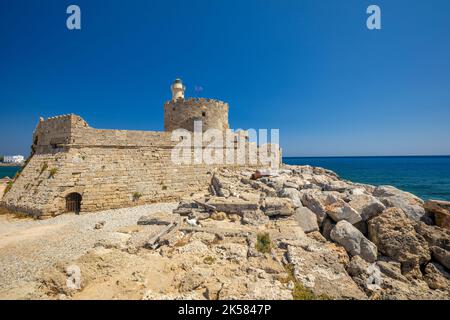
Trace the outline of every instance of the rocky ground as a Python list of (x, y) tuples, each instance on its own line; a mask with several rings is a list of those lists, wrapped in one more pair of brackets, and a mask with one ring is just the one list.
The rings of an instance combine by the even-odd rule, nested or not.
[(45, 221), (19, 220), (4, 215), (0, 223), (0, 298), (51, 299), (450, 299), (450, 253), (449, 204), (445, 202), (424, 202), (413, 195), (388, 186), (375, 187), (343, 181), (332, 171), (306, 166), (285, 166), (279, 171), (242, 169), (236, 170), (223, 169), (214, 173), (209, 190), (192, 196), (177, 204), (159, 204), (80, 215), (64, 215)]

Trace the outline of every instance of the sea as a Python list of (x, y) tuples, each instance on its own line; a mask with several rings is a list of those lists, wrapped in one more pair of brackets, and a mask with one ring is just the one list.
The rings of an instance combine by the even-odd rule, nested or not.
[(402, 190), (410, 192), (425, 200), (433, 199), (450, 201), (450, 156), (386, 156), (384, 157), (287, 157), (283, 158), (283, 162), (287, 164), (298, 165), (307, 165), (323, 167), (331, 170), (337, 173), (341, 178), (355, 182), (364, 183), (374, 185), (392, 185)]
[[(337, 173), (341, 178), (355, 182), (364, 183), (374, 185), (391, 185), (403, 190), (410, 192), (425, 200), (432, 199), (450, 201), (450, 156), (391, 156), (387, 157), (284, 157), (283, 162), (287, 164), (298, 165), (309, 165), (323, 167), (331, 170)], [(12, 178), (21, 167), (0, 167), (0, 178), (7, 176)]]
[(5, 177), (14, 178), (14, 177), (21, 167), (19, 166), (0, 166), (0, 179)]

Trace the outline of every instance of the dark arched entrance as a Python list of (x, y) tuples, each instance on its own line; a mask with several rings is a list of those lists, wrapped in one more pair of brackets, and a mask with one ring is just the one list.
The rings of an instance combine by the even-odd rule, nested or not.
[(66, 196), (66, 211), (68, 212), (72, 212), (79, 213), (81, 208), (81, 204), (82, 196), (78, 193), (71, 193)]

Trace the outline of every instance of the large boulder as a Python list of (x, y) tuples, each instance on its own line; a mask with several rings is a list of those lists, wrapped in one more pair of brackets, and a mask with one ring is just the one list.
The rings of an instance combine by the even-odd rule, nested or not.
[(264, 199), (261, 209), (268, 216), (288, 216), (293, 215), (295, 209), (293, 204), (291, 200), (287, 198), (269, 197), (268, 197)]
[(363, 221), (366, 221), (382, 213), (386, 208), (384, 204), (374, 197), (370, 195), (357, 193), (356, 195), (351, 195), (349, 198), (350, 202), (348, 204), (360, 214)]
[(324, 294), (333, 299), (367, 299), (365, 293), (359, 289), (357, 285), (347, 273), (343, 265), (340, 261), (340, 257), (339, 253), (328, 246), (324, 246), (323, 244), (312, 239), (305, 238), (301, 245), (287, 245), (287, 262), (292, 265), (294, 276), (301, 285), (309, 289), (316, 295), (322, 295)]
[(449, 271), (450, 269), (450, 251), (444, 249), (436, 246), (432, 247), (431, 246), (431, 250), (433, 259), (437, 261), (447, 268)]
[(320, 174), (318, 175), (313, 175), (311, 182), (323, 189), (324, 187), (325, 186), (329, 184), (332, 181), (328, 176)]
[(431, 259), (427, 242), (421, 235), (416, 233), (412, 222), (400, 208), (388, 208), (380, 215), (374, 218), (368, 222), (368, 232), (369, 238), (377, 247), (379, 252), (388, 257), (401, 263), (402, 270), (404, 273), (412, 271), (420, 273), (419, 266), (425, 264)]
[(401, 264), (395, 261), (385, 261), (381, 260), (376, 262), (377, 265), (381, 272), (388, 277), (392, 279), (400, 281), (406, 283), (408, 283), (408, 279), (401, 273)]
[(344, 247), (348, 253), (352, 256), (361, 256), (365, 260), (372, 263), (377, 260), (377, 247), (371, 242), (357, 229), (350, 223), (344, 220), (338, 222), (332, 230), (330, 234), (331, 239)]
[[(358, 256), (354, 256), (347, 266), (347, 272), (359, 286), (369, 295), (371, 299), (394, 300), (448, 300), (450, 296), (449, 291), (445, 289), (446, 285), (445, 273), (437, 265), (431, 266), (428, 264), (425, 270), (426, 274), (423, 281), (417, 280), (409, 281), (406, 277), (401, 274), (400, 264), (392, 261), (378, 261), (372, 265), (362, 259)], [(432, 290), (429, 288), (442, 289), (440, 290)]]
[(424, 207), (427, 213), (433, 214), (435, 222), (437, 226), (450, 230), (450, 202), (446, 201), (428, 200), (430, 201), (425, 202)]
[(348, 273), (353, 279), (357, 285), (361, 288), (370, 296), (380, 289), (380, 285), (382, 282), (382, 277), (381, 272), (377, 272), (377, 268), (375, 264), (370, 264), (359, 256), (353, 256), (348, 264), (346, 268)]
[(334, 180), (336, 181), (331, 181), (323, 185), (323, 190), (328, 191), (332, 191), (343, 192), (349, 189), (350, 189), (350, 187), (346, 182), (339, 180)]
[(295, 208), (301, 207), (303, 206), (301, 201), (300, 198), (300, 194), (298, 190), (290, 187), (283, 187), (285, 188), (281, 189), (278, 195), (279, 195), (279, 197), (287, 198), (291, 199), (293, 204)]
[(417, 222), (414, 226), (416, 232), (424, 237), (428, 243), (429, 247), (435, 246), (440, 247), (447, 250), (450, 250), (450, 230), (441, 228), (436, 226), (431, 226), (426, 224), (422, 222)]
[(228, 214), (237, 214), (241, 215), (245, 212), (249, 211), (258, 210), (259, 208), (259, 200), (245, 200), (240, 198), (232, 197), (227, 198), (217, 197), (213, 197), (207, 201), (207, 205), (214, 207), (218, 211), (224, 212)]
[(424, 216), (425, 212), (423, 206), (423, 200), (412, 194), (398, 189), (392, 186), (379, 186), (373, 191), (373, 195), (377, 198), (387, 207), (396, 207), (402, 209), (408, 218), (418, 221)]
[(342, 221), (343, 220), (347, 221), (352, 224), (355, 224), (363, 220), (362, 219), (361, 215), (347, 203), (340, 199), (335, 198), (332, 196), (328, 196), (327, 199), (328, 204), (325, 206), (325, 210), (328, 215), (336, 222)]
[(319, 227), (317, 221), (317, 216), (312, 211), (307, 208), (303, 207), (299, 207), (301, 208), (297, 208), (294, 214), (294, 218), (302, 229), (306, 233), (317, 231), (319, 230)]
[(261, 210), (256, 210), (254, 211), (247, 211), (243, 212), (242, 217), (242, 223), (245, 224), (249, 225), (258, 226), (263, 225), (269, 222), (269, 217), (264, 214)]
[(326, 212), (325, 207), (327, 203), (326, 198), (320, 191), (313, 189), (309, 189), (302, 192), (301, 200), (302, 204), (316, 214), (318, 222), (321, 225), (323, 221), (327, 216)]
[(430, 288), (436, 290), (436, 289), (445, 291), (450, 292), (450, 275), (441, 265), (434, 263), (429, 263), (425, 269), (425, 274), (424, 279)]

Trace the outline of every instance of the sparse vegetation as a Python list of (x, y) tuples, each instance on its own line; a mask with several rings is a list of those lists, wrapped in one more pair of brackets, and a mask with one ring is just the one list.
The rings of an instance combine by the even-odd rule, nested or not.
[(48, 166), (47, 162), (44, 162), (41, 167), (40, 174), (38, 175), (41, 175), (46, 169), (47, 171)]
[(132, 196), (133, 197), (133, 201), (138, 201), (142, 196), (142, 194), (138, 192), (134, 192)]
[(206, 257), (205, 257), (203, 261), (206, 264), (211, 265), (217, 260), (214, 257), (208, 256)]
[(259, 233), (257, 236), (257, 241), (255, 246), (258, 251), (262, 253), (269, 253), (271, 250), (272, 245), (271, 242), (270, 235), (267, 233)]
[(162, 190), (167, 190), (168, 187), (165, 185), (163, 185), (162, 188)]
[(52, 168), (51, 170), (50, 168), (49, 177), (49, 178), (53, 178), (56, 174), (57, 173), (57, 169), (56, 168)]
[(282, 282), (288, 283), (292, 281), (294, 284), (294, 288), (292, 294), (294, 300), (331, 300), (330, 296), (324, 295), (316, 295), (308, 288), (307, 288), (300, 283), (295, 277), (294, 270), (294, 265), (290, 264), (288, 264), (284, 266), (286, 271), (288, 275), (286, 279)]
[(9, 192), (12, 187), (13, 183), (13, 180), (12, 180), (8, 182), (4, 190), (4, 195), (8, 192)]

